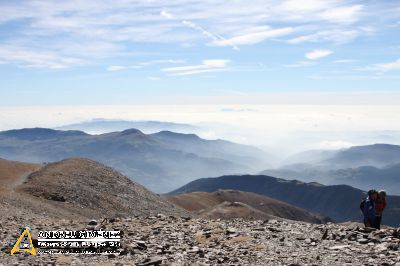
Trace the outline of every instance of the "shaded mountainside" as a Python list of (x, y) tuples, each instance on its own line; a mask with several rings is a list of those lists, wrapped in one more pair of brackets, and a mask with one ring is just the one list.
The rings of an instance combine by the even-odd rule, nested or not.
[(279, 218), (316, 223), (321, 223), (329, 221), (331, 219), (322, 217), (318, 215), (312, 214), (302, 209), (272, 198), (254, 193), (235, 190), (219, 190), (215, 192), (193, 192), (184, 194), (164, 196), (168, 200), (189, 211), (194, 211), (204, 217), (227, 219), (239, 217), (246, 219), (279, 219)]
[[(225, 176), (214, 178), (204, 178), (196, 180), (170, 193), (172, 195), (187, 193), (198, 191), (205, 192), (214, 192), (220, 189), (231, 189), (252, 192), (274, 198), (304, 209), (308, 211), (320, 213), (329, 217), (338, 222), (349, 221), (361, 221), (361, 214), (359, 208), (360, 201), (365, 197), (365, 193), (361, 190), (345, 185), (338, 185), (326, 186), (316, 183), (306, 183), (295, 180), (287, 180), (261, 175), (238, 175), (234, 176)], [(394, 226), (400, 225), (400, 196), (387, 196), (388, 205), (383, 217), (383, 223)]]
[(338, 169), (330, 170), (324, 169), (310, 165), (303, 165), (299, 167), (299, 165), (293, 166), (289, 168), (269, 169), (262, 172), (259, 174), (273, 176), (286, 179), (296, 179), (307, 182), (316, 181), (328, 185), (345, 184), (365, 190), (373, 188), (386, 190), (389, 194), (398, 195), (400, 194), (400, 164), (396, 164), (381, 168), (377, 168), (372, 166), (363, 166), (355, 168)]
[(218, 158), (246, 165), (250, 165), (256, 169), (264, 165), (263, 158), (272, 157), (259, 149), (248, 145), (239, 145), (232, 142), (219, 139), (215, 140), (204, 140), (194, 134), (181, 134), (169, 131), (163, 131), (150, 135), (164, 143), (168, 143), (168, 145), (176, 150), (180, 150), (190, 154), (196, 154), (203, 157), (212, 158)]
[(400, 195), (400, 164), (394, 164), (396, 165), (387, 166), (380, 169), (372, 166), (364, 166), (356, 168), (345, 169), (335, 170), (329, 171), (328, 176), (333, 177), (329, 180), (331, 184), (345, 183), (362, 189), (367, 190), (372, 187), (379, 189), (385, 189), (389, 194), (393, 194)]
[(299, 153), (292, 156), (285, 160), (283, 168), (288, 168), (293, 169), (290, 165), (294, 166), (303, 164), (316, 166), (327, 169), (336, 169), (355, 168), (363, 166), (372, 166), (380, 168), (400, 163), (400, 145), (382, 144), (372, 144), (374, 145), (355, 146), (344, 149), (331, 151), (327, 150), (312, 150)]
[(375, 145), (356, 146), (343, 150), (337, 152), (330, 158), (323, 161), (326, 164), (330, 165), (335, 168), (349, 168), (364, 166), (368, 165), (378, 167), (382, 167), (398, 163), (400, 163), (400, 146), (396, 145), (384, 144), (373, 144)]
[(216, 175), (245, 173), (259, 170), (254, 169), (252, 165), (260, 165), (260, 158), (265, 158), (260, 150), (247, 146), (218, 140), (214, 141), (204, 140), (192, 134), (181, 134), (169, 132), (163, 132), (147, 135), (136, 129), (131, 129), (99, 135), (90, 135), (80, 131), (63, 131), (39, 128), (33, 128), (0, 132), (0, 156), (12, 160), (40, 163), (57, 161), (72, 157), (83, 157), (95, 160), (112, 167), (155, 192), (167, 192), (197, 178)]
[(0, 210), (7, 215), (15, 215), (19, 213), (33, 217), (51, 217), (68, 218), (85, 217), (89, 218), (106, 217), (124, 217), (138, 215), (147, 215), (161, 213), (168, 215), (189, 215), (186, 211), (176, 206), (112, 169), (94, 161), (80, 158), (73, 158), (48, 164), (33, 172), (21, 180), (21, 184), (3, 189), (0, 194)]

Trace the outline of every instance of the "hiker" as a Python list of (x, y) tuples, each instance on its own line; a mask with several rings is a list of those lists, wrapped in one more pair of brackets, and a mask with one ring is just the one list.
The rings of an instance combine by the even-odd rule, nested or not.
[(386, 205), (386, 193), (384, 190), (380, 190), (377, 195), (377, 199), (375, 201), (375, 226), (373, 226), (377, 229), (381, 229), (380, 228), (382, 217), (383, 210), (385, 209)]
[(375, 225), (375, 201), (377, 197), (378, 192), (375, 190), (370, 190), (369, 189), (367, 198), (365, 200), (363, 211), (364, 219), (364, 223), (365, 227), (374, 227)]

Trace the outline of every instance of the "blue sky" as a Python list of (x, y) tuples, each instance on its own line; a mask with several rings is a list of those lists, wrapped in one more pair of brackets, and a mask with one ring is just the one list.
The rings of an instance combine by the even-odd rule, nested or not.
[(396, 1), (347, 1), (335, 0), (317, 1), (281, 0), (249, 1), (184, 1), (180, 0), (160, 1), (4, 1), (0, 2), (0, 89), (2, 105), (12, 106), (23, 105), (125, 104), (136, 103), (173, 103), (176, 99), (184, 97), (195, 103), (215, 97), (223, 103), (224, 96), (250, 99), (273, 93), (303, 93), (309, 97), (310, 93), (380, 93), (389, 95), (400, 91), (400, 3)]

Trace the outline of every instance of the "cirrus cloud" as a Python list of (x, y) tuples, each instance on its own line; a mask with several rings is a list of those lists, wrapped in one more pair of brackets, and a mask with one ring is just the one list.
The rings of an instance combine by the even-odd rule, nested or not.
[(230, 60), (222, 59), (210, 59), (208, 60), (203, 60), (201, 64), (195, 65), (182, 66), (178, 67), (163, 68), (162, 71), (170, 75), (175, 75), (180, 76), (187, 75), (191, 75), (203, 73), (214, 72), (225, 71), (229, 69), (227, 67), (230, 62)]
[[(157, 1), (125, 1), (97, 0), (75, 1), (44, 1), (0, 1), (0, 9), (2, 13), (0, 24), (6, 28), (5, 32), (0, 31), (0, 42), (20, 49), (14, 53), (20, 54), (27, 51), (49, 58), (47, 62), (34, 63), (19, 59), (12, 53), (3, 54), (2, 62), (23, 66), (33, 66), (45, 68), (70, 67), (79, 65), (100, 63), (100, 59), (131, 56), (139, 47), (147, 52), (151, 45), (175, 44), (181, 46), (190, 44), (194, 47), (205, 45), (209, 47), (226, 47), (238, 50), (243, 45), (254, 45), (276, 37), (286, 43), (295, 44), (314, 42), (341, 44), (354, 41), (357, 37), (373, 33), (365, 31), (373, 20), (377, 28), (399, 18), (395, 9), (386, 3), (372, 4), (359, 1), (329, 0), (281, 0), (228, 1), (224, 0), (216, 2), (209, 0), (188, 2), (183, 0)], [(64, 57), (69, 62), (62, 62)], [(387, 16), (379, 15), (384, 12)], [(373, 19), (379, 16), (379, 20)]]
[(376, 70), (385, 71), (400, 70), (400, 59), (398, 59), (395, 61), (386, 63), (374, 64), (372, 67), (376, 69)]
[(305, 56), (307, 59), (311, 60), (315, 60), (328, 56), (333, 53), (333, 51), (324, 49), (317, 49), (306, 53)]
[(263, 41), (267, 39), (283, 36), (287, 35), (293, 32), (294, 32), (294, 28), (290, 27), (286, 27), (284, 28), (270, 29), (262, 31), (254, 32), (236, 36), (233, 37), (228, 39), (222, 39), (216, 40), (211, 44), (218, 46), (234, 46), (236, 47), (240, 45), (247, 45), (256, 44)]

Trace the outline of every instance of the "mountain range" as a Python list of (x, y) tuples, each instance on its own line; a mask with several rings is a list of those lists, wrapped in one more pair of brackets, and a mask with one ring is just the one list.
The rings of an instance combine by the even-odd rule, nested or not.
[(337, 169), (352, 168), (369, 165), (380, 168), (398, 163), (400, 163), (400, 145), (377, 143), (377, 144), (358, 146), (354, 146), (349, 148), (337, 150), (314, 150), (302, 152), (294, 155), (286, 159), (282, 165), (305, 164), (313, 164), (322, 167), (327, 167), (330, 169)]
[[(262, 175), (235, 175), (231, 176), (223, 176), (215, 178), (204, 178), (193, 181), (178, 189), (169, 193), (171, 195), (175, 195), (194, 192), (214, 192), (223, 189), (230, 189), (256, 193), (277, 199), (312, 212), (321, 214), (330, 217), (336, 222), (355, 221), (361, 221), (362, 217), (359, 207), (360, 202), (366, 195), (364, 191), (345, 185), (339, 185), (325, 186), (318, 183), (306, 183), (295, 180), (288, 180)], [(387, 196), (388, 206), (383, 215), (383, 223), (394, 226), (400, 226), (400, 196)]]
[(74, 130), (83, 131), (90, 134), (100, 134), (112, 132), (121, 131), (133, 128), (138, 129), (143, 132), (148, 134), (167, 130), (176, 132), (185, 133), (193, 132), (199, 130), (199, 127), (194, 125), (188, 124), (170, 122), (154, 121), (133, 121), (113, 119), (96, 118), (91, 120), (65, 125), (54, 128), (54, 129), (59, 130)]
[(373, 166), (364, 166), (353, 168), (327, 170), (312, 166), (313, 165), (302, 165), (290, 166), (290, 168), (270, 169), (263, 171), (260, 174), (273, 176), (286, 179), (296, 179), (307, 182), (317, 181), (323, 184), (332, 185), (344, 184), (359, 188), (363, 190), (368, 190), (374, 188), (378, 190), (384, 189), (387, 193), (395, 195), (400, 195), (400, 164), (394, 164), (396, 165), (386, 166), (382, 168), (377, 168)]
[(72, 157), (83, 157), (95, 160), (112, 167), (145, 186), (153, 191), (160, 192), (166, 192), (176, 188), (194, 179), (206, 176), (215, 176), (225, 174), (234, 174), (260, 171), (266, 165), (267, 155), (259, 149), (222, 140), (204, 140), (193, 134), (183, 134), (167, 131), (151, 134), (145, 134), (136, 129), (130, 129), (119, 132), (114, 132), (97, 135), (91, 135), (81, 131), (65, 131), (42, 128), (32, 128), (4, 131), (0, 132), (0, 156), (7, 159), (34, 163), (53, 162)]
[(400, 146), (396, 145), (382, 144), (373, 144), (375, 145), (357, 146), (336, 151), (306, 151), (288, 158), (285, 165), (275, 169), (267, 169), (259, 174), (288, 179), (296, 179), (307, 182), (317, 182), (328, 185), (341, 184), (345, 184), (365, 190), (374, 189), (383, 189), (391, 194), (400, 195)]

